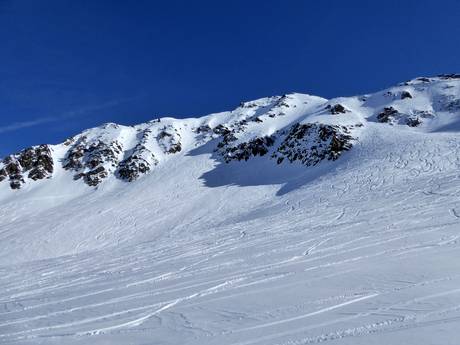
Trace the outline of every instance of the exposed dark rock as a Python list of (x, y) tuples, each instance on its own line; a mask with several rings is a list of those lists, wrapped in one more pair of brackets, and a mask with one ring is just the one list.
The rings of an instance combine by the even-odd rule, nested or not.
[(296, 123), (290, 130), (281, 144), (276, 151), (272, 154), (272, 158), (276, 159), (278, 164), (282, 163), (286, 157), (290, 162), (299, 161), (305, 165), (309, 166), (318, 164), (321, 160), (336, 160), (345, 151), (349, 150), (352, 146), (353, 137), (349, 133), (348, 127), (321, 124), (317, 123), (305, 124)]
[(231, 131), (231, 130), (227, 127), (221, 124), (218, 124), (213, 130), (214, 133), (220, 135), (226, 135), (232, 132)]
[(17, 158), (17, 155), (13, 155), (8, 157), (3, 160), (3, 165), (4, 163), (6, 173), (10, 176), (14, 175), (21, 174), (22, 170), (22, 169)]
[(388, 123), (392, 121), (395, 117), (395, 116), (399, 114), (399, 112), (395, 109), (392, 107), (385, 107), (382, 112), (377, 115), (377, 120), (380, 122), (384, 123)]
[(339, 104), (334, 104), (336, 105), (328, 105), (327, 104), (326, 109), (328, 109), (332, 115), (337, 115), (342, 113), (346, 113), (347, 111), (345, 107), (343, 105)]
[(80, 179), (85, 176), (85, 173), (77, 173), (79, 174), (75, 174), (73, 177), (74, 180), (76, 180)]
[(168, 151), (166, 152), (172, 154), (182, 151), (182, 147), (181, 143), (177, 143), (173, 145), (172, 145)]
[(385, 107), (382, 112), (377, 115), (377, 120), (382, 123), (388, 123), (392, 124), (396, 123), (403, 124), (413, 127), (419, 126), (422, 122), (420, 117), (428, 117), (430, 116), (428, 112), (420, 111), (415, 111), (415, 114), (410, 115), (402, 114), (392, 107)]
[(431, 81), (431, 79), (426, 77), (418, 77), (418, 78), (408, 81), (405, 82), (399, 85), (404, 86), (405, 86), (417, 84), (422, 83), (430, 83)]
[(219, 152), (227, 163), (233, 160), (239, 161), (243, 160), (247, 161), (251, 156), (263, 156), (268, 153), (269, 147), (273, 145), (275, 141), (272, 136), (266, 136), (264, 137), (256, 138), (247, 142), (241, 143), (235, 146), (223, 146), (219, 151)]
[(25, 175), (34, 181), (50, 177), (54, 169), (54, 165), (50, 148), (46, 145), (40, 145), (26, 149), (16, 154), (6, 157), (1, 163), (2, 167), (0, 170), (0, 182), (4, 180), (8, 177), (10, 181), (11, 188), (18, 189), (25, 183)]
[(419, 117), (424, 118), (433, 118), (434, 116), (434, 114), (429, 111), (423, 110), (414, 110), (414, 114)]
[[(235, 145), (234, 142), (237, 141), (237, 134), (244, 131), (248, 123), (247, 119), (243, 119), (228, 126), (220, 125), (216, 126), (213, 130), (214, 133), (221, 136), (222, 140), (217, 145), (216, 151), (220, 154), (227, 163), (233, 160), (247, 160), (252, 156), (264, 156), (268, 151), (268, 147), (272, 146), (274, 142), (274, 137), (268, 136), (253, 139), (247, 142), (240, 143)], [(252, 119), (252, 121), (257, 122), (264, 122), (258, 117)]]
[(195, 129), (195, 133), (199, 134), (202, 133), (207, 133), (211, 131), (211, 129), (209, 125), (202, 125), (200, 126)]
[(162, 139), (166, 137), (171, 137), (172, 135), (164, 130), (162, 131), (158, 134), (158, 139)]
[(232, 134), (234, 133), (229, 133), (228, 135), (224, 136), (224, 137), (217, 145), (218, 148), (222, 148), (227, 146), (230, 143), (237, 140), (237, 138)]
[(10, 188), (13, 189), (20, 189), (21, 187), (25, 182), (22, 178), (15, 178), (10, 180)]
[(424, 77), (420, 77), (415, 80), (423, 82), (427, 83), (431, 81), (429, 78)]
[(285, 107), (289, 108), (290, 106), (287, 102), (287, 101), (290, 97), (289, 96), (285, 94), (280, 97), (276, 103), (275, 106), (281, 107)]
[(1, 182), (6, 179), (8, 175), (7, 174), (6, 170), (3, 168), (1, 169), (0, 170), (0, 182)]
[[(120, 162), (116, 175), (120, 178), (129, 182), (133, 181), (137, 179), (151, 170), (152, 166), (156, 166), (158, 163), (158, 161), (154, 155), (146, 146), (151, 134), (152, 130), (149, 128), (143, 130), (141, 136), (140, 141), (132, 151), (129, 157)], [(209, 126), (201, 126), (203, 131), (205, 131), (205, 128)], [(169, 137), (166, 134), (165, 137)]]
[(53, 160), (51, 155), (51, 151), (47, 145), (40, 145), (40, 146), (23, 151), (23, 154), (19, 156), (19, 161), (22, 167), (27, 171), (29, 171), (28, 177), (35, 181), (41, 179), (48, 177), (52, 174), (53, 170)]
[(410, 92), (408, 91), (402, 91), (401, 95), (401, 99), (402, 99), (411, 98), (409, 99), (413, 98)]
[(67, 146), (69, 146), (74, 143), (75, 139), (72, 137), (70, 138), (69, 138), (64, 141), (64, 145)]
[(273, 118), (280, 116), (286, 115), (285, 110), (286, 112), (286, 108), (295, 107), (295, 105), (290, 105), (287, 101), (291, 98), (287, 95), (282, 95), (284, 96), (279, 97), (272, 107), (267, 113), (268, 117)]
[(104, 179), (108, 176), (107, 170), (102, 166), (98, 166), (98, 167), (84, 174), (83, 173), (84, 182), (90, 186), (95, 186), (99, 185), (102, 181)]
[(243, 119), (230, 125), (232, 127), (228, 127), (223, 125), (219, 125), (214, 128), (213, 131), (216, 135), (222, 136), (222, 140), (218, 143), (217, 148), (223, 148), (229, 146), (233, 142), (237, 140), (236, 134), (244, 131), (247, 126), (247, 120)]
[[(150, 169), (151, 164), (146, 160), (139, 155), (132, 155), (127, 159), (121, 162), (119, 168), (118, 173), (119, 177), (130, 182), (137, 179), (141, 175), (146, 174)], [(152, 153), (152, 159), (155, 159), (153, 155)], [(155, 166), (159, 162), (155, 160), (156, 161)]]
[(181, 137), (176, 128), (172, 126), (165, 126), (159, 133), (157, 136), (157, 140), (159, 144), (163, 149), (164, 153), (173, 154), (182, 151)]
[(441, 79), (447, 80), (452, 79), (460, 79), (460, 74), (455, 74), (455, 73), (453, 74), (442, 74), (438, 76)]
[(410, 117), (406, 120), (406, 124), (411, 127), (415, 127), (419, 126), (422, 122), (421, 121), (418, 117)]
[(84, 145), (77, 145), (69, 151), (63, 165), (64, 169), (69, 170), (69, 169), (76, 170), (83, 168), (83, 164), (81, 160), (82, 158), (85, 154), (86, 149)]
[(119, 160), (118, 157), (122, 152), (122, 145), (116, 141), (114, 141), (108, 144), (99, 140), (89, 143), (87, 141), (87, 137), (81, 136), (76, 142), (68, 151), (63, 163), (63, 169), (75, 171), (74, 179), (78, 179), (83, 178), (84, 182), (91, 186), (97, 186), (101, 181), (109, 175), (107, 169), (110, 165), (114, 170), (118, 165)]
[(394, 97), (394, 93), (390, 91), (388, 91), (384, 93), (383, 96), (386, 97)]
[(242, 108), (253, 108), (259, 106), (256, 103), (252, 102), (240, 102), (239, 107)]

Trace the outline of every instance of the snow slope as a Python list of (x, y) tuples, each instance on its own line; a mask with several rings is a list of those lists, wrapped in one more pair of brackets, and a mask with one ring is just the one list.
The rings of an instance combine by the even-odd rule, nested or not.
[(132, 127), (109, 124), (83, 132), (63, 143), (6, 157), (0, 165), (5, 172), (0, 188), (0, 344), (310, 344), (322, 342), (334, 344), (457, 344), (460, 321), (460, 176), (460, 75), (419, 78), (373, 94), (329, 100), (299, 93), (245, 102), (232, 111), (189, 119), (164, 118)]

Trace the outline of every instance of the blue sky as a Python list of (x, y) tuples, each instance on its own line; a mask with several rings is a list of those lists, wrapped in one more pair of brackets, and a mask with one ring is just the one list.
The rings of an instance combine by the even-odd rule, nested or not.
[(162, 116), (189, 117), (231, 109), (237, 106), (240, 101), (295, 91), (330, 97), (371, 92), (417, 76), (460, 72), (460, 1), (391, 0), (381, 1), (338, 0), (230, 1), (132, 1), (0, 0), (0, 143), (0, 156), (40, 143), (56, 143), (86, 128), (109, 122), (134, 124)]

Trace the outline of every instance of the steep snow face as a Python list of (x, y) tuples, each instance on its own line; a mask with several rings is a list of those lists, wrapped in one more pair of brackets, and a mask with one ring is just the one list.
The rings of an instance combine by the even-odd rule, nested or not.
[(373, 94), (327, 100), (310, 95), (292, 94), (245, 102), (232, 111), (188, 119), (163, 118), (132, 127), (110, 124), (87, 130), (58, 145), (39, 145), (4, 158), (0, 165), (0, 342), (7, 344), (261, 344), (407, 344), (456, 343), (458, 336), (460, 301), (459, 249), (460, 75), (447, 75), (433, 78), (418, 78)]

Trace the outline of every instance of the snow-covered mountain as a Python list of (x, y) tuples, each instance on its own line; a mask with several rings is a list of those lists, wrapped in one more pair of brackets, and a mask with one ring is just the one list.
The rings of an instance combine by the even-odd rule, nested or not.
[(460, 322), (460, 191), (460, 75), (453, 74), (427, 78), (418, 78), (373, 94), (331, 99), (296, 93), (244, 102), (231, 111), (190, 119), (162, 118), (131, 127), (110, 123), (85, 131), (57, 145), (38, 145), (5, 157), (0, 163), (0, 342), (11, 344), (300, 344), (323, 342), (350, 344), (412, 343), (417, 344), (455, 344)]

